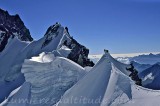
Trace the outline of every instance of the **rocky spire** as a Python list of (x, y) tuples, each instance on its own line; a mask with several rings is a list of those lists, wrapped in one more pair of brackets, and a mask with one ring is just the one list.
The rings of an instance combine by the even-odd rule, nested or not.
[(33, 39), (30, 34), (29, 30), (26, 27), (23, 22), (20, 18), (19, 15), (15, 14), (17, 15), (11, 15), (7, 12), (9, 11), (5, 11), (1, 9), (0, 10), (0, 52), (3, 51), (3, 50), (8, 42), (9, 37), (10, 38), (14, 38), (15, 36), (19, 39), (23, 41), (32, 41)]

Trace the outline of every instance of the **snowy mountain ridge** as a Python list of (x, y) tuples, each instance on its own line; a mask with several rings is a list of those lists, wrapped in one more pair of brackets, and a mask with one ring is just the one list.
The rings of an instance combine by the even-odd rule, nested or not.
[[(14, 104), (9, 102), (10, 101), (16, 99), (20, 97), (22, 98), (24, 97), (29, 98), (28, 101), (37, 99), (36, 103), (35, 101), (30, 103), (26, 102), (19, 105), (34, 106), (52, 106), (54, 103), (54, 106), (118, 106), (132, 106), (136, 105), (139, 106), (143, 105), (148, 106), (156, 106), (159, 101), (160, 97), (160, 91), (150, 90), (139, 86), (134, 83), (125, 73), (129, 74), (126, 68), (128, 65), (123, 64), (114, 59), (109, 53), (103, 55), (99, 61), (88, 73), (79, 65), (70, 60), (63, 57), (57, 57), (53, 58), (53, 61), (49, 62), (40, 62), (36, 59), (26, 60), (23, 66), (22, 72), (25, 74), (26, 81), (31, 84), (32, 87), (29, 87), (31, 85), (24, 83), (17, 93), (16, 93), (8, 99), (8, 101), (2, 103), (8, 106), (15, 106)], [(25, 91), (25, 89), (27, 94), (18, 93), (21, 91)], [(79, 74), (76, 72), (77, 68), (80, 69)], [(34, 57), (39, 59), (43, 56)], [(69, 66), (73, 65), (76, 69)], [(42, 99), (47, 101), (38, 101)], [(29, 94), (33, 96), (25, 96)], [(77, 75), (82, 76), (78, 78)], [(28, 86), (30, 89), (28, 93)], [(57, 94), (54, 90), (59, 92)], [(76, 81), (74, 84), (71, 82)], [(45, 86), (49, 84), (51, 86)], [(62, 62), (57, 62), (60, 60)], [(61, 81), (57, 83), (57, 81)], [(18, 106), (19, 104), (15, 104)]]
[[(12, 91), (23, 84), (26, 80), (22, 72), (21, 73), (22, 66), (25, 61), (25, 59), (30, 59), (34, 60), (34, 57), (37, 56), (42, 53), (43, 58), (41, 62), (51, 62), (54, 56), (55, 57), (63, 57), (68, 58), (82, 66), (93, 66), (94, 64), (93, 62), (88, 59), (89, 49), (88, 49), (84, 46), (80, 44), (74, 39), (70, 36), (68, 30), (59, 23), (55, 23), (57, 24), (50, 26), (44, 36), (40, 39), (39, 40), (30, 42), (32, 40), (25, 40), (20, 38), (21, 34), (24, 35), (22, 31), (22, 33), (17, 33), (17, 35), (8, 39), (5, 39), (5, 44), (2, 52), (0, 52), (0, 86), (1, 86), (6, 89), (1, 89), (0, 92), (1, 96), (0, 97), (0, 102), (2, 102), (10, 93)], [(11, 18), (7, 18), (8, 21), (7, 25), (10, 25), (10, 21), (15, 21), (11, 19), (15, 17), (14, 16), (10, 16), (7, 12), (3, 11), (4, 16), (11, 17)], [(6, 18), (2, 17), (3, 15), (2, 16), (0, 21), (4, 22)], [(23, 22), (19, 21), (18, 20), (18, 24), (22, 24), (23, 27)], [(71, 58), (71, 54), (75, 54), (74, 58)], [(21, 32), (21, 28), (20, 30), (18, 27), (16, 31)], [(50, 52), (50, 55), (45, 55), (45, 53), (47, 53)], [(12, 33), (8, 33), (9, 35), (10, 36), (12, 36)], [(20, 26), (15, 23), (14, 26), (17, 25), (17, 27)], [(0, 31), (0, 33), (4, 33), (4, 31)], [(13, 32), (15, 31), (11, 30), (9, 31), (15, 33)], [(8, 36), (6, 34), (5, 37)], [(67, 43), (66, 45), (66, 41), (67, 39)], [(17, 19), (20, 20), (20, 19), (21, 18)], [(2, 26), (5, 27), (5, 25)]]
[[(144, 88), (146, 83), (150, 82), (148, 83), (154, 87), (159, 87), (159, 62), (159, 54), (154, 55), (154, 54), (135, 56), (136, 57), (115, 58), (110, 55), (109, 51), (105, 49), (103, 55), (99, 56), (90, 56), (91, 59), (94, 60), (95, 64), (88, 58), (89, 53), (89, 49), (79, 43), (70, 35), (67, 27), (63, 27), (60, 23), (56, 22), (56, 24), (50, 26), (43, 37), (35, 42), (29, 34), (29, 31), (24, 25), (18, 15), (14, 16), (10, 16), (7, 11), (0, 10), (0, 22), (2, 22), (0, 29), (0, 50), (0, 98), (0, 106), (136, 106), (134, 105), (141, 106), (157, 106), (159, 103), (160, 96), (160, 91), (151, 89)], [(140, 73), (142, 80), (139, 78), (137, 69), (141, 69)], [(148, 65), (139, 63), (137, 62), (145, 63), (149, 63)], [(152, 65), (155, 61), (158, 64)], [(129, 63), (132, 61), (133, 64), (124, 64)], [(144, 69), (146, 69), (145, 71), (141, 71)]]

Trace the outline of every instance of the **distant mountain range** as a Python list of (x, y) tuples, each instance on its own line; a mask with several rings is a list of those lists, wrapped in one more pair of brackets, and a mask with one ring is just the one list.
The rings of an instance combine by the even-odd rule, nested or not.
[[(110, 54), (119, 61), (125, 63), (129, 64), (131, 61), (134, 61), (141, 64), (150, 64), (152, 65), (158, 62), (160, 62), (160, 52), (155, 52), (151, 53), (139, 53), (125, 54)], [(95, 63), (100, 59), (102, 55), (89, 55), (89, 58), (93, 60)]]
[(149, 68), (148, 68), (140, 73), (139, 72), (139, 77), (142, 78), (143, 82), (143, 85), (148, 88), (152, 89), (156, 89), (159, 90), (160, 88), (160, 82), (159, 84), (160, 80), (160, 64), (158, 63), (157, 63), (153, 65)]

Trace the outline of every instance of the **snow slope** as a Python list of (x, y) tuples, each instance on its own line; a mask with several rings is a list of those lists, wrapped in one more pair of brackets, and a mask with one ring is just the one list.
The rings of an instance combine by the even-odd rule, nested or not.
[(3, 81), (4, 80), (6, 75), (9, 71), (13, 63), (16, 63), (15, 59), (16, 61), (16, 59), (19, 55), (21, 51), (24, 47), (28, 45), (28, 44), (27, 42), (23, 42), (19, 40), (16, 38), (15, 38), (9, 42), (6, 46), (7, 47), (3, 50), (4, 51), (0, 53), (0, 71), (1, 69), (0, 74), (0, 81)]
[(15, 89), (22, 85), (24, 83), (25, 79), (23, 75), (24, 74), (20, 74), (18, 78), (17, 77), (14, 81), (8, 82), (0, 82), (0, 89), (1, 87), (0, 92), (0, 104), (3, 100), (4, 102), (4, 99), (8, 97), (10, 93), (11, 92)]
[[(57, 46), (58, 46), (61, 39), (63, 35), (64, 28), (58, 24), (59, 26), (59, 28), (57, 30), (58, 33), (53, 32), (51, 31), (46, 34), (43, 38), (37, 41), (29, 42), (24, 42), (19, 40), (16, 37), (13, 39), (8, 43), (7, 44), (5, 48), (0, 54), (0, 85), (2, 89), (0, 89), (0, 94), (1, 94), (0, 98), (0, 102), (2, 102), (10, 93), (12, 91), (18, 87), (22, 85), (25, 80), (23, 75), (21, 72), (21, 68), (24, 61), (24, 59), (30, 58), (33, 56), (37, 55), (42, 52), (45, 51), (51, 51), (56, 50)], [(42, 46), (48, 37), (49, 36), (53, 39), (42, 48)], [(64, 51), (63, 52), (66, 50), (61, 50), (64, 48), (61, 48), (60, 51)], [(68, 53), (68, 52), (69, 51), (65, 52)]]
[(153, 65), (149, 68), (141, 72), (139, 75), (143, 80), (143, 85), (148, 88), (153, 89), (160, 90), (160, 83), (159, 85), (160, 77), (160, 65), (159, 64), (155, 64)]
[(54, 53), (43, 53), (38, 56), (31, 59), (26, 59), (22, 69), (23, 74), (24, 73), (27, 84), (25, 82), (19, 90), (18, 90), (8, 98), (8, 101), (12, 101), (11, 97), (17, 100), (19, 98), (28, 98), (29, 104), (26, 102), (14, 105), (15, 104), (9, 102), (4, 101), (3, 104), (8, 104), (5, 106), (53, 106), (51, 105), (58, 106), (136, 106), (155, 106), (159, 103), (160, 95), (160, 91), (152, 90), (135, 85), (133, 81), (127, 76), (128, 72), (126, 72), (125, 67), (127, 65), (120, 63), (111, 57), (109, 53), (104, 54), (97, 64), (86, 74), (85, 69), (80, 66), (72, 61), (63, 57), (55, 56), (53, 58)]
[[(90, 106), (88, 105), (96, 106), (100, 106), (104, 99), (102, 98), (106, 97), (109, 98), (108, 93), (105, 92), (111, 92), (114, 87), (115, 86), (119, 84), (122, 84), (120, 88), (122, 88), (125, 93), (128, 89), (124, 89), (123, 84), (124, 86), (123, 82), (117, 83), (115, 83), (119, 80), (114, 76), (112, 76), (111, 72), (112, 68), (111, 63), (115, 64), (118, 67), (126, 74), (127, 74), (126, 70), (124, 70), (124, 64), (121, 64), (110, 56), (110, 54), (106, 53), (108, 54), (105, 54), (86, 76), (81, 80), (74, 86), (69, 90), (66, 92), (62, 99), (57, 105), (58, 106)], [(113, 79), (111, 83), (110, 81), (110, 78)], [(121, 82), (123, 79), (125, 82), (125, 79), (121, 78)], [(131, 98), (131, 94), (128, 94), (130, 98)], [(109, 89), (109, 91), (106, 91), (106, 89)], [(110, 101), (108, 98), (108, 102)], [(67, 103), (64, 101), (68, 101)], [(116, 84), (115, 85), (111, 85), (114, 84)], [(94, 101), (94, 103), (91, 102)], [(128, 86), (126, 87), (128, 88)], [(103, 103), (102, 105), (104, 105)], [(84, 102), (86, 103), (83, 103)]]
[[(46, 52), (50, 52), (56, 49), (63, 35), (64, 28), (60, 26), (57, 31), (59, 33), (53, 33), (51, 32), (49, 33), (45, 36), (39, 40), (38, 41), (34, 41), (28, 44), (28, 46), (25, 42), (19, 41), (17, 41), (17, 39), (14, 40), (12, 45), (10, 43), (10, 45), (8, 44), (9, 47), (6, 47), (2, 53), (1, 52), (0, 59), (1, 60), (0, 63), (1, 67), (0, 68), (0, 81), (7, 80), (7, 81), (11, 81), (15, 79), (19, 76), (22, 64), (23, 64), (24, 60), (24, 59), (28, 59), (39, 54), (44, 51)], [(47, 45), (42, 48), (42, 46), (47, 38), (47, 35), (52, 37), (52, 40)], [(16, 47), (15, 49), (15, 45), (17, 45)]]
[(31, 87), (30, 83), (25, 82), (24, 84), (13, 91), (11, 93), (7, 99), (3, 102), (0, 104), (0, 105), (7, 106), (25, 106), (29, 105), (30, 102), (33, 102), (31, 101), (29, 101), (30, 93), (30, 87)]
[[(50, 61), (46, 60), (37, 62), (35, 58), (30, 60), (25, 60), (24, 64), (22, 68), (22, 73), (24, 73), (26, 81), (31, 83), (31, 98), (29, 99), (37, 99), (36, 103), (31, 103), (31, 106), (49, 106), (56, 103), (59, 100), (66, 90), (67, 90), (72, 86), (82, 77), (83, 77), (86, 72), (83, 67), (82, 67), (70, 60), (66, 58), (60, 57), (56, 56), (58, 57), (51, 58), (54, 60)], [(42, 102), (39, 101), (43, 99), (45, 99), (48, 101)], [(49, 54), (44, 54), (46, 55), (45, 57)], [(38, 56), (37, 58), (39, 58)]]
[[(5, 106), (24, 106), (22, 105), (28, 106), (50, 106), (60, 100), (61, 96), (63, 95), (65, 91), (72, 87), (77, 81), (83, 77), (86, 73), (85, 69), (76, 63), (66, 58), (54, 55), (55, 52), (49, 53), (42, 53), (38, 56), (36, 57), (32, 57), (32, 59), (26, 59), (22, 67), (22, 73), (24, 73), (25, 78), (26, 82), (30, 84), (30, 87), (25, 87), (26, 85), (27, 84), (23, 84), (21, 88), (25, 94), (25, 97), (24, 97), (22, 92), (19, 89), (13, 96), (8, 98), (8, 100), (12, 100), (11, 98), (17, 99), (19, 98), (25, 98), (25, 100), (30, 102), (26, 105), (26, 102), (20, 104), (16, 104), (16, 105), (13, 103), (3, 102), (3, 104), (8, 104)], [(27, 89), (26, 90), (26, 91), (23, 90)], [(29, 88), (29, 92), (28, 90)]]
[[(10, 93), (12, 91), (23, 84), (23, 82), (25, 82), (24, 76), (21, 72), (22, 66), (24, 62), (25, 59), (29, 59), (34, 60), (36, 59), (37, 62), (44, 63), (44, 62), (48, 63), (53, 61), (57, 56), (69, 58), (69, 54), (71, 58), (73, 56), (70, 54), (76, 54), (76, 59), (80, 59), (79, 58), (81, 54), (81, 60), (84, 56), (86, 60), (79, 61), (75, 63), (81, 62), (92, 63), (88, 58), (88, 56), (89, 50), (84, 46), (80, 44), (74, 39), (68, 33), (65, 28), (58, 23), (56, 23), (56, 24), (49, 27), (44, 37), (37, 41), (29, 42), (24, 42), (17, 39), (19, 38), (11, 38), (13, 39), (9, 42), (8, 42), (5, 48), (0, 54), (0, 84), (1, 88), (5, 88), (5, 90), (0, 90), (0, 94), (1, 94), (0, 98), (0, 102), (2, 102)], [(65, 41), (67, 40), (69, 44), (68, 46), (64, 44), (64, 40)], [(86, 68), (85, 71), (88, 71), (92, 68)], [(39, 57), (34, 57), (34, 56), (38, 56)], [(37, 55), (41, 54), (40, 55), (40, 56)], [(87, 63), (86, 66), (88, 65)]]
[(61, 100), (55, 105), (58, 106), (136, 106), (143, 106), (141, 105), (148, 106), (157, 106), (159, 102), (160, 96), (160, 91), (156, 91), (147, 89), (136, 85), (134, 83), (128, 76), (123, 73), (124, 70), (120, 70), (117, 66), (121, 65), (122, 64), (117, 64), (113, 62), (110, 62), (113, 60), (110, 60), (108, 54), (105, 54), (93, 68), (90, 72), (75, 85), (69, 90), (65, 93)]
[(10, 80), (8, 81), (15, 79), (20, 73), (21, 67), (24, 61), (24, 59), (28, 59), (32, 57), (33, 56), (35, 56), (43, 52), (43, 51), (48, 52), (52, 52), (50, 51), (56, 50), (57, 47), (61, 38), (62, 38), (64, 29), (65, 28), (61, 27), (57, 30), (59, 32), (57, 36), (55, 33), (50, 34), (50, 37), (52, 34), (52, 39), (49, 44), (46, 45), (46, 46), (42, 48), (42, 46), (45, 41), (46, 37), (44, 37), (41, 39), (37, 41), (34, 41), (27, 46), (21, 51), (19, 52), (17, 57), (15, 58), (14, 59), (15, 62), (12, 64), (11, 69), (4, 69), (6, 70), (5, 73), (8, 72), (5, 77), (5, 80)]
[(117, 67), (119, 70), (122, 70), (120, 71), (126, 75), (129, 75), (131, 73), (127, 70), (125, 69), (130, 66), (130, 65), (122, 63), (113, 58), (109, 53), (105, 53), (103, 57), (101, 58), (107, 58), (110, 62), (114, 64), (116, 68)]

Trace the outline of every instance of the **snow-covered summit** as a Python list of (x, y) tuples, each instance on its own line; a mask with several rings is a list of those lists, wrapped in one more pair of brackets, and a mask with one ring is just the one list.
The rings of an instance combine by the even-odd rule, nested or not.
[(121, 68), (117, 68), (121, 66), (122, 65), (114, 61), (110, 58), (109, 54), (105, 54), (86, 76), (81, 79), (78, 83), (65, 93), (61, 100), (58, 102), (56, 106), (136, 106), (134, 105), (140, 106), (142, 105), (149, 106), (151, 105), (156, 106), (159, 100), (159, 97), (157, 97), (160, 93), (160, 91), (155, 91), (147, 89), (144, 88), (136, 85), (134, 83), (128, 76), (123, 73), (124, 70)]
[[(64, 57), (60, 57), (60, 54), (57, 54), (57, 52), (52, 52), (48, 53), (43, 53), (38, 56), (25, 60), (22, 70), (25, 76), (26, 81), (31, 85), (25, 83), (15, 94), (8, 98), (8, 102), (2, 102), (8, 106), (16, 106), (10, 102), (12, 98), (17, 99), (26, 97), (29, 102), (21, 104), (19, 105), (32, 106), (53, 106), (51, 105), (58, 106), (135, 106), (135, 105), (139, 106), (143, 105), (150, 106), (150, 105), (154, 106), (158, 103), (160, 98), (158, 95), (160, 95), (160, 91), (156, 91), (147, 89), (139, 86), (134, 83), (128, 75), (129, 73), (126, 69), (127, 65), (121, 63), (114, 59), (109, 53), (105, 53), (96, 65), (87, 73), (83, 67), (72, 61)], [(26, 93), (19, 93), (23, 91)]]
[(80, 44), (74, 39), (73, 39), (62, 25), (58, 23), (56, 23), (56, 24), (49, 27), (44, 37), (37, 41), (34, 41), (30, 43), (26, 42), (23, 42), (15, 38), (8, 44), (7, 45), (3, 52), (0, 55), (0, 64), (2, 65), (0, 68), (1, 72), (0, 70), (0, 80), (4, 80), (4, 79), (8, 81), (16, 79), (19, 75), (20, 73), (21, 67), (24, 61), (24, 59), (29, 59), (34, 56), (36, 56), (43, 52), (49, 52), (56, 51), (57, 53), (61, 52), (61, 56), (64, 57), (68, 58), (74, 61), (82, 66), (93, 66), (94, 64), (88, 58), (89, 49), (88, 49), (84, 46)]
[[(134, 105), (141, 106), (143, 105), (148, 106), (157, 106), (159, 103), (160, 96), (160, 91), (156, 90), (148, 89), (137, 85), (141, 85), (141, 79), (139, 79), (138, 72), (132, 64), (125, 64), (118, 61), (110, 55), (109, 50), (104, 50), (105, 52), (99, 61), (95, 65), (89, 58), (88, 60), (89, 49), (81, 44), (71, 36), (67, 27), (63, 27), (58, 21), (56, 24), (50, 26), (43, 37), (36, 41), (32, 41), (29, 31), (25, 26), (21, 20), (18, 15), (10, 16), (7, 11), (0, 10), (0, 89), (0, 105), (3, 106), (72, 106), (136, 106)], [(160, 67), (158, 63), (143, 72), (143, 84), (146, 80), (146, 82), (153, 87), (159, 87), (159, 72), (157, 71)], [(135, 57), (129, 58), (125, 58), (129, 63), (132, 58), (137, 66), (138, 67), (142, 65), (135, 62), (139, 61), (154, 63), (160, 55), (149, 54), (148, 56), (143, 55)], [(154, 61), (149, 61), (151, 57)]]
[[(0, 98), (0, 102), (9, 95), (10, 92), (16, 88), (22, 85), (25, 81), (24, 76), (21, 71), (23, 63), (24, 63), (25, 59), (33, 59), (40, 54), (41, 54), (41, 56), (46, 53), (48, 55), (43, 55), (44, 56), (42, 61), (45, 62), (49, 62), (53, 61), (54, 57), (63, 57), (68, 58), (82, 66), (81, 62), (82, 64), (83, 62), (83, 66), (88, 66), (93, 65), (95, 64), (89, 64), (92, 63), (88, 58), (89, 49), (88, 49), (84, 46), (80, 44), (74, 39), (70, 36), (68, 30), (59, 23), (55, 23), (57, 24), (50, 26), (44, 36), (40, 39), (36, 41), (35, 40), (31, 42), (25, 41), (23, 41), (17, 37), (9, 38), (3, 50), (0, 54), (0, 86), (5, 86), (6, 90), (0, 90), (0, 94), (2, 94)], [(68, 41), (67, 46), (64, 41), (64, 40), (70, 41), (70, 44)], [(73, 58), (69, 58), (74, 54), (76, 56)], [(0, 33), (2, 32), (3, 33), (1, 30)]]

